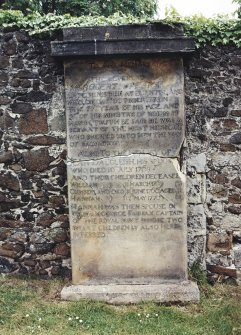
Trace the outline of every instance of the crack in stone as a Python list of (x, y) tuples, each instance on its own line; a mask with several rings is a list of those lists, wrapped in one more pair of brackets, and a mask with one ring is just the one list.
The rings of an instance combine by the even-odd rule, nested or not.
[(134, 155), (144, 155), (158, 158), (163, 159), (174, 159), (178, 160), (180, 158), (176, 156), (159, 156), (154, 154), (148, 153), (135, 153), (135, 152), (128, 155), (120, 155), (108, 156), (99, 158), (91, 159), (81, 159), (83, 160), (77, 159), (71, 159), (69, 156), (67, 159), (67, 164), (76, 163), (88, 162), (104, 160), (105, 159), (115, 158), (120, 157), (125, 158), (130, 157)]

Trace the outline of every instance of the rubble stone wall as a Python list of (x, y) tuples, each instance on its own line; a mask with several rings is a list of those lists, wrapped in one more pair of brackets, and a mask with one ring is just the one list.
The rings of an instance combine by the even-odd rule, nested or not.
[(208, 270), (209, 279), (214, 280), (229, 277), (240, 279), (241, 263), (241, 136), (241, 78), (240, 74), (241, 62), (241, 49), (229, 46), (221, 47), (206, 47), (194, 55), (186, 64), (185, 88), (186, 100), (186, 130), (187, 136), (184, 154), (184, 161), (187, 173), (189, 212), (188, 226), (189, 232), (188, 241), (189, 259), (190, 263), (199, 262)]
[(64, 96), (63, 82), (64, 78), (62, 62), (58, 62), (50, 56), (50, 40), (44, 40), (31, 38), (23, 31), (10, 32), (1, 33), (0, 79), (1, 93), (0, 97), (1, 109), (1, 145), (0, 162), (1, 166), (0, 183), (0, 272), (6, 273), (17, 272), (24, 274), (34, 274), (46, 276), (70, 276), (70, 254), (67, 198), (66, 155), (66, 132), (63, 95)]
[[(64, 95), (64, 77), (62, 60), (53, 59), (50, 55), (50, 39), (31, 38), (25, 31), (2, 31), (0, 33), (0, 195), (0, 273), (11, 273), (32, 274), (49, 277), (54, 276), (71, 276), (66, 167), (66, 133)], [(229, 277), (239, 278), (241, 269), (241, 153), (241, 100), (240, 95), (241, 80), (240, 76), (241, 50), (230, 46), (222, 47), (206, 47), (185, 61), (185, 86), (187, 119), (186, 123), (187, 137), (183, 147), (181, 161), (183, 170), (187, 175), (187, 188), (189, 209), (188, 218), (188, 241), (189, 265), (200, 263), (208, 272), (209, 278), (213, 280)]]

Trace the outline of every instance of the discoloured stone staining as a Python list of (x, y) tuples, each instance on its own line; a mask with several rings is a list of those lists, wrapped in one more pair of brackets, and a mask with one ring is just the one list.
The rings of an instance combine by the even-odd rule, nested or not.
[(93, 161), (87, 161), (72, 164), (69, 170), (69, 187), (72, 257), (74, 266), (73, 281), (78, 284), (85, 278), (91, 279), (99, 277), (103, 279), (110, 278), (120, 278), (137, 280), (142, 277), (147, 277), (156, 279), (186, 279), (186, 245), (185, 179), (181, 172), (177, 170), (178, 163), (174, 160), (136, 154), (128, 156), (120, 156)]
[(92, 61), (73, 61), (65, 65), (66, 85), (66, 105), (68, 116), (69, 148), (68, 156), (72, 159), (92, 159), (118, 155), (127, 155), (133, 153), (146, 153), (166, 157), (177, 156), (184, 138), (183, 72), (181, 60), (163, 60), (152, 58), (148, 59)]
[(165, 59), (149, 58), (147, 59), (126, 59), (98, 61), (74, 61), (65, 63), (66, 87), (66, 102), (68, 133), (68, 154), (70, 163), (68, 167), (73, 279), (74, 284), (89, 283), (144, 283), (165, 280), (183, 280), (187, 279), (186, 266), (186, 210), (185, 179), (180, 170), (177, 158), (162, 158), (166, 157), (177, 157), (184, 138), (183, 73), (181, 59)]

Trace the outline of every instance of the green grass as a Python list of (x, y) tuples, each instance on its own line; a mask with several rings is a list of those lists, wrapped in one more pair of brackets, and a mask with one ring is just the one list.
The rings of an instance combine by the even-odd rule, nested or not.
[(241, 286), (223, 285), (219, 284), (213, 287), (204, 284), (201, 289), (201, 303), (196, 305), (174, 306), (157, 305), (153, 303), (124, 306), (113, 306), (102, 303), (86, 301), (76, 302), (65, 302), (60, 300), (59, 294), (65, 283), (60, 280), (53, 280), (49, 281), (11, 277), (0, 277), (0, 334), (7, 335), (24, 334), (57, 335), (90, 335), (114, 335), (139, 335), (143, 334), (158, 335), (241, 335)]

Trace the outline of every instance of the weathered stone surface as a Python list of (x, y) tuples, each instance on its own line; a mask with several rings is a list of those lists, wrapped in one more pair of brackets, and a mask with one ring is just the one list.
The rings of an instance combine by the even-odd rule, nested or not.
[(51, 96), (51, 94), (46, 93), (42, 91), (30, 91), (30, 92), (22, 96), (22, 97), (18, 99), (22, 101), (37, 102), (46, 101), (50, 100)]
[(37, 262), (34, 260), (28, 259), (24, 261), (24, 265), (28, 266), (33, 267), (35, 266)]
[(17, 71), (14, 75), (13, 78), (28, 79), (33, 79), (37, 78), (37, 74), (32, 71), (26, 70), (21, 70)]
[(9, 57), (1, 55), (0, 56), (0, 69), (4, 69), (8, 67), (9, 63)]
[(0, 174), (0, 187), (6, 189), (6, 188), (11, 190), (18, 191), (20, 190), (20, 187), (18, 178), (9, 173), (4, 173), (6, 174)]
[(25, 142), (29, 144), (36, 145), (44, 145), (48, 146), (54, 144), (63, 144), (67, 141), (65, 139), (57, 137), (51, 136), (34, 136), (36, 137), (31, 137), (26, 140)]
[(220, 146), (220, 151), (224, 151), (225, 152), (229, 151), (233, 152), (236, 151), (236, 147), (234, 145), (227, 143), (221, 143)]
[(1, 95), (0, 98), (0, 105), (6, 105), (10, 103), (11, 101), (11, 99), (9, 97)]
[(188, 160), (188, 165), (192, 168), (194, 168), (197, 173), (205, 173), (206, 171), (207, 158), (205, 153), (201, 153), (190, 157)]
[(18, 268), (17, 264), (12, 263), (8, 260), (2, 257), (0, 257), (0, 273), (10, 273), (16, 271)]
[(212, 155), (212, 167), (213, 167), (218, 170), (218, 169), (227, 167), (228, 165), (230, 169), (231, 168), (240, 167), (241, 165), (241, 155), (238, 153), (231, 153), (229, 152), (225, 154), (227, 155), (223, 155), (223, 153), (215, 152)]
[(208, 264), (207, 267), (208, 270), (215, 273), (219, 274), (236, 278), (237, 276), (237, 271), (233, 266), (232, 268), (224, 267), (221, 266)]
[(146, 153), (166, 157), (177, 156), (184, 138), (183, 70), (181, 59), (162, 59), (153, 57), (142, 59), (112, 59), (97, 61), (73, 61), (65, 63), (66, 83), (66, 102), (67, 124), (69, 136), (69, 149), (68, 154), (71, 159), (92, 159), (118, 155), (128, 155), (134, 153)]
[(31, 81), (27, 79), (13, 78), (15, 79), (12, 79), (10, 84), (14, 87), (29, 88), (31, 87)]
[(198, 263), (205, 268), (206, 264), (205, 265), (206, 247), (206, 237), (207, 233), (206, 224), (207, 219), (206, 218), (206, 214), (204, 208), (202, 204), (188, 204), (188, 236), (187, 240), (189, 265), (190, 268), (194, 263)]
[(33, 243), (38, 244), (42, 244), (46, 242), (46, 240), (44, 234), (45, 231), (41, 232), (42, 231), (34, 233), (31, 235), (30, 242)]
[(58, 244), (55, 248), (54, 247), (53, 253), (57, 254), (56, 255), (69, 257), (70, 255), (70, 248), (67, 244), (63, 243)]
[(69, 216), (65, 214), (61, 214), (63, 215), (60, 215), (56, 217), (56, 221), (61, 222), (61, 224), (65, 224), (66, 228), (68, 226), (69, 222)]
[(57, 243), (64, 242), (67, 240), (67, 234), (66, 230), (65, 230), (61, 228), (54, 228), (49, 230), (47, 238), (51, 240), (52, 240)]
[(33, 151), (33, 150), (23, 153), (24, 160), (25, 166), (26, 169), (32, 171), (36, 171), (40, 172), (45, 170), (47, 169), (49, 165), (51, 160), (49, 154), (48, 149), (46, 148), (42, 148), (44, 149), (41, 149)]
[(12, 209), (19, 208), (21, 203), (20, 204), (20, 200), (16, 199), (4, 199), (4, 200), (0, 202), (0, 212), (7, 212), (7, 211)]
[(50, 109), (48, 113), (48, 118), (49, 128), (51, 131), (60, 132), (60, 131), (65, 133), (66, 131), (66, 123), (65, 102), (65, 92), (64, 88), (63, 83), (59, 83), (59, 84), (56, 88), (56, 90), (52, 97), (51, 102)]
[(230, 254), (230, 250), (232, 249), (232, 234), (222, 233), (209, 233), (207, 245), (209, 251), (215, 252), (219, 252), (222, 254)]
[(18, 227), (19, 228), (28, 227), (29, 229), (29, 223), (28, 223), (24, 221), (9, 219), (8, 219), (4, 217), (0, 216), (0, 225), (1, 227), (14, 228)]
[(30, 178), (33, 176), (34, 172), (32, 171), (22, 171), (19, 173), (19, 177), (21, 185), (24, 190), (28, 190), (32, 189), (33, 185), (32, 180)]
[(13, 155), (11, 151), (3, 151), (5, 152), (0, 152), (0, 163), (4, 163), (11, 162), (13, 159)]
[(23, 60), (23, 59), (20, 55), (20, 57), (18, 56), (16, 57), (12, 57), (12, 66), (13, 68), (17, 68), (19, 69), (24, 67)]
[(238, 176), (237, 178), (233, 179), (231, 182), (232, 185), (236, 187), (241, 189), (241, 180)]
[[(140, 25), (135, 25), (98, 27), (98, 30), (92, 27), (82, 28), (65, 29), (64, 36), (64, 42), (51, 42), (52, 56), (72, 56), (83, 55), (87, 56), (92, 55), (126, 55), (147, 54), (186, 53), (193, 52), (195, 47), (192, 39), (185, 38), (179, 27), (169, 26), (162, 23), (154, 23), (156, 24)], [(179, 30), (177, 34), (175, 32)]]
[(8, 74), (4, 71), (0, 71), (0, 86), (4, 87), (5, 86), (7, 85), (8, 79)]
[(226, 119), (225, 121), (224, 119), (222, 125), (225, 130), (232, 130), (239, 129), (239, 126), (236, 120), (230, 119)]
[(60, 273), (60, 267), (56, 266), (53, 266), (51, 270), (51, 274), (54, 276), (61, 274)]
[(4, 129), (12, 129), (10, 128), (14, 129), (15, 127), (15, 122), (14, 118), (11, 117), (8, 112), (5, 112), (5, 119), (4, 121), (5, 125)]
[(42, 191), (33, 191), (34, 197), (36, 198), (40, 198), (44, 196), (44, 192)]
[(219, 184), (214, 184), (216, 185), (212, 185), (209, 189), (210, 194), (212, 195), (213, 199), (217, 200), (219, 199), (223, 199), (227, 197), (228, 196), (228, 192), (227, 188), (223, 185)]
[(230, 203), (237, 204), (241, 204), (241, 195), (239, 194), (232, 194), (234, 195), (230, 195), (228, 198), (228, 200)]
[(27, 238), (27, 236), (25, 232), (21, 231), (19, 231), (15, 232), (15, 233), (11, 235), (10, 240), (10, 241), (14, 242), (18, 241), (16, 242), (22, 242), (22, 243), (26, 242)]
[(32, 105), (30, 103), (16, 102), (14, 103), (10, 106), (12, 110), (13, 113), (20, 114), (24, 114), (32, 111), (33, 109)]
[(241, 206), (236, 206), (238, 207), (232, 206), (230, 206), (229, 205), (228, 210), (230, 213), (240, 215), (241, 213)]
[(229, 214), (223, 214), (222, 212), (222, 216), (218, 217), (215, 217), (214, 215), (215, 222), (216, 220), (218, 221), (214, 223), (220, 228), (225, 229), (228, 231), (230, 231), (240, 229), (240, 217), (235, 214), (227, 213)]
[(241, 144), (241, 133), (237, 133), (233, 135), (230, 139), (230, 143), (233, 144)]
[(13, 40), (11, 40), (9, 41), (3, 45), (3, 49), (5, 54), (9, 56), (11, 56), (15, 54), (16, 54), (17, 48), (16, 42)]
[(17, 31), (15, 35), (17, 41), (21, 43), (27, 43), (29, 41), (29, 37), (27, 32), (22, 30), (23, 31)]
[(63, 30), (64, 40), (68, 40), (73, 41), (73, 40), (80, 41), (87, 41), (96, 39), (103, 40), (113, 40), (120, 39), (118, 40), (126, 39), (149, 38), (168, 37), (172, 36), (179, 37), (183, 36), (183, 29), (180, 25), (172, 26), (159, 23), (160, 24), (136, 25), (107, 26), (72, 28), (68, 28)]
[(52, 175), (55, 176), (62, 175), (60, 176), (66, 175), (67, 171), (66, 167), (57, 167), (52, 170)]
[(50, 261), (45, 260), (41, 260), (39, 263), (42, 269), (46, 269), (50, 267)]
[(45, 110), (44, 109), (40, 109), (40, 110), (33, 111), (28, 113), (26, 113), (20, 117), (19, 129), (20, 133), (25, 134), (36, 134), (47, 133), (48, 129), (47, 120), (47, 115)]
[(225, 184), (229, 182), (228, 178), (226, 178), (228, 177), (222, 174), (223, 173), (219, 173), (216, 171), (209, 171), (208, 174), (208, 178), (214, 183), (221, 184)]
[(0, 229), (0, 240), (2, 241), (6, 239), (10, 236), (11, 236), (11, 229), (3, 227), (1, 228)]
[(24, 252), (25, 249), (23, 244), (7, 242), (3, 242), (0, 246), (0, 256), (2, 256), (12, 258), (21, 257)]
[(64, 197), (60, 196), (53, 195), (55, 196), (51, 196), (49, 199), (49, 200), (53, 205), (58, 207), (59, 206), (63, 205), (65, 202), (65, 201)]
[(69, 192), (73, 280), (74, 284), (96, 280), (106, 282), (129, 283), (147, 283), (152, 281), (156, 282), (169, 279), (183, 280), (187, 277), (186, 268), (186, 213), (185, 178), (179, 170), (177, 160), (166, 159), (145, 155), (131, 155), (126, 157), (117, 157), (74, 163), (69, 166)]
[(205, 195), (205, 188), (206, 178), (204, 174), (198, 174), (193, 178), (187, 177), (188, 198), (189, 202), (190, 203), (195, 204), (199, 204), (203, 202)]
[(0, 192), (0, 202), (7, 200), (6, 199), (6, 195), (2, 192)]
[(239, 244), (238, 244), (234, 246), (234, 263), (237, 268), (241, 269), (241, 245)]
[(53, 245), (53, 243), (49, 243), (45, 242), (46, 243), (31, 243), (29, 247), (28, 252), (32, 254), (47, 254), (51, 249), (52, 251)]
[(87, 56), (106, 55), (108, 56), (117, 54), (120, 55), (153, 54), (157, 54), (176, 53), (190, 53), (194, 51), (194, 46), (193, 41), (187, 38), (181, 38), (183, 39), (175, 38), (172, 39), (168, 38), (162, 39), (152, 39), (132, 40), (120, 41), (116, 40), (105, 42), (107, 41), (88, 41), (84, 42), (72, 41), (68, 41), (52, 42), (52, 55), (61, 57), (76, 56)]
[(200, 296), (199, 291), (196, 284), (191, 282), (172, 283), (165, 283), (157, 285), (107, 285), (78, 285), (66, 287), (61, 291), (61, 298), (64, 300), (68, 300), (77, 301), (83, 299), (87, 299), (104, 301), (110, 304), (131, 304), (152, 301), (162, 303), (168, 302), (175, 303), (185, 303), (192, 302), (194, 303), (199, 302)]
[(241, 117), (241, 110), (233, 110), (229, 113), (233, 116)]

